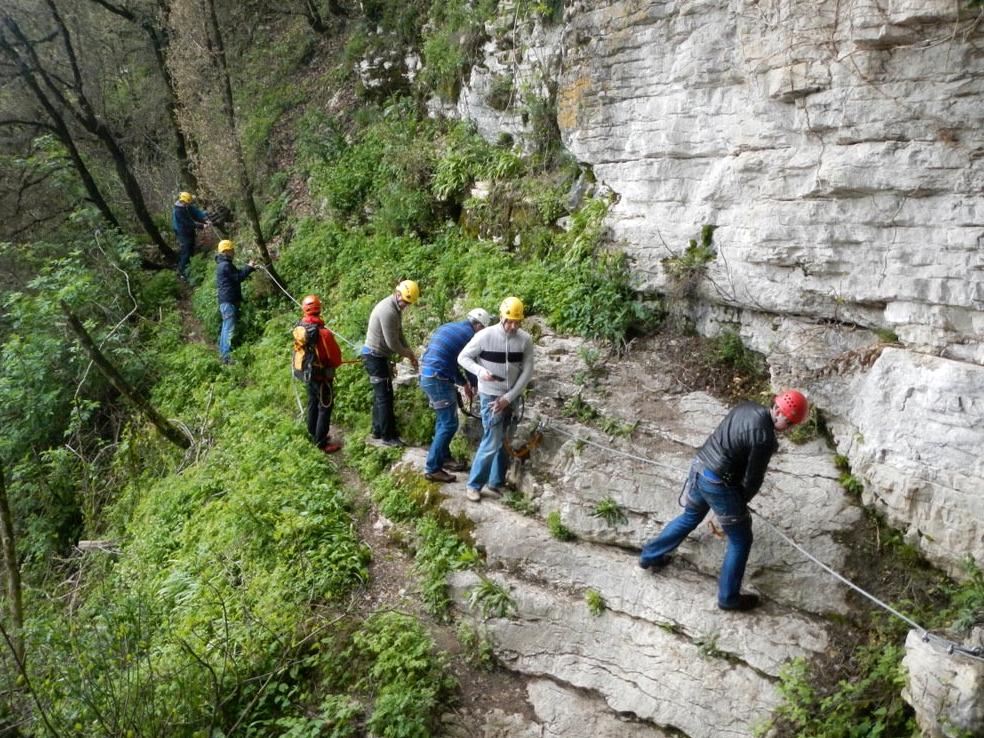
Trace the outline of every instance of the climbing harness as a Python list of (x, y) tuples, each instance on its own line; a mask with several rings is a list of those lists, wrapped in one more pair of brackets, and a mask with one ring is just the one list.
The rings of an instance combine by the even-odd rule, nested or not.
[[(759, 519), (782, 540), (833, 577), (893, 616), (904, 622), (918, 632), (923, 642), (936, 644), (948, 654), (959, 654), (969, 658), (984, 662), (984, 648), (977, 646), (966, 646), (932, 633), (915, 621), (876, 597), (825, 564), (796, 542), (755, 509), (750, 507), (749, 511)], [(571, 432), (545, 418), (538, 427), (555, 431), (579, 443), (593, 446), (601, 450), (627, 458), (678, 472), (679, 469), (640, 455), (623, 451), (594, 441)], [(686, 482), (683, 490), (687, 491)]]

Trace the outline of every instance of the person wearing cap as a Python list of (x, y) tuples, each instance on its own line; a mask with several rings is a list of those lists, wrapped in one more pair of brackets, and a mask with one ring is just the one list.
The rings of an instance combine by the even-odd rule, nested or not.
[(209, 221), (207, 214), (193, 204), (194, 196), (188, 192), (181, 192), (173, 206), (172, 215), (172, 227), (180, 248), (177, 270), (179, 278), (183, 281), (187, 281), (187, 267), (195, 245), (196, 231), (204, 227)]
[(785, 431), (806, 419), (810, 410), (805, 396), (797, 390), (787, 390), (775, 396), (769, 409), (755, 402), (745, 402), (731, 410), (699, 449), (691, 467), (686, 486), (686, 502), (684, 512), (668, 524), (659, 535), (643, 546), (639, 562), (642, 568), (657, 571), (669, 563), (669, 556), (713, 509), (727, 538), (727, 545), (719, 579), (717, 603), (722, 610), (748, 611), (760, 604), (758, 595), (741, 592), (741, 586), (753, 539), (749, 502), (759, 491), (770, 460), (778, 445), (776, 433)]
[(341, 448), (340, 444), (329, 442), (329, 430), (334, 398), (333, 383), (336, 370), (342, 363), (341, 351), (332, 332), (326, 328), (321, 315), (321, 304), (318, 295), (310, 294), (301, 301), (302, 317), (296, 329), (303, 332), (305, 326), (317, 326), (318, 335), (314, 345), (314, 353), (311, 363), (310, 378), (307, 382), (307, 412), (306, 416), (308, 432), (316, 446), (325, 453), (335, 453)]
[(363, 364), (373, 388), (372, 437), (381, 441), (383, 445), (397, 447), (405, 445), (398, 435), (395, 417), (391, 359), (394, 355), (406, 358), (416, 370), (420, 364), (413, 350), (407, 343), (402, 329), (402, 313), (419, 299), (420, 292), (418, 284), (411, 280), (403, 280), (397, 286), (394, 292), (377, 303), (370, 315), (366, 337), (361, 354)]
[(472, 373), (466, 377), (459, 367), (458, 358), (461, 351), (474, 335), (491, 324), (491, 315), (483, 308), (475, 308), (467, 314), (466, 320), (444, 324), (433, 332), (421, 360), (421, 376), (420, 385), (436, 414), (434, 435), (425, 464), (425, 479), (436, 482), (453, 482), (457, 478), (448, 471), (462, 471), (468, 468), (466, 464), (454, 460), (450, 451), (450, 443), (459, 426), (457, 408), (457, 386), (461, 386), (469, 400), (473, 396), (477, 379)]
[(508, 465), (507, 453), (504, 445), (512, 417), (512, 406), (522, 393), (532, 377), (534, 365), (532, 337), (519, 327), (524, 317), (524, 305), (519, 298), (511, 296), (502, 301), (499, 310), (500, 323), (476, 334), (459, 354), (458, 362), (461, 367), (477, 376), (483, 429), (483, 435), (472, 463), (465, 496), (474, 503), (480, 501), (483, 487), (493, 496), (501, 494)]
[(226, 239), (218, 242), (216, 258), (216, 283), (219, 308), (222, 322), (218, 344), (220, 359), (223, 364), (232, 364), (231, 351), (239, 309), (242, 299), (241, 283), (247, 279), (255, 269), (255, 264), (251, 260), (245, 267), (237, 268), (234, 264), (235, 245), (233, 241)]

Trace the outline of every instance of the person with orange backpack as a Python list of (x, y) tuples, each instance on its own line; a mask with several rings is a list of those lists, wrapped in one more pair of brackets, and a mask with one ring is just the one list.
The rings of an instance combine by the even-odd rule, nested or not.
[(660, 534), (643, 546), (639, 562), (642, 568), (658, 571), (669, 563), (670, 555), (713, 509), (727, 538), (727, 548), (719, 577), (718, 606), (721, 610), (749, 611), (761, 604), (758, 595), (741, 592), (741, 586), (753, 539), (751, 519), (748, 504), (760, 489), (771, 457), (778, 447), (776, 432), (783, 432), (806, 419), (809, 413), (807, 398), (797, 390), (786, 390), (774, 396), (770, 409), (754, 402), (744, 402), (731, 410), (697, 452), (685, 486), (686, 500), (684, 512), (665, 526)]
[(305, 381), (307, 388), (307, 399), (306, 418), (308, 431), (315, 445), (326, 453), (335, 453), (342, 447), (337, 443), (329, 442), (329, 429), (334, 400), (333, 384), (336, 368), (342, 364), (341, 352), (332, 332), (326, 328), (321, 317), (321, 304), (318, 295), (310, 294), (301, 301), (302, 317), (293, 329), (294, 349), (292, 359), (292, 367), (295, 378)]

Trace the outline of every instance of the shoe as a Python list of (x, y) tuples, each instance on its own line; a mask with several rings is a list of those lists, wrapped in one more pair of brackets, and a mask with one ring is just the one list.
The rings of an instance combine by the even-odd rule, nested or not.
[(234, 365), (236, 363), (233, 359), (229, 358), (224, 358), (220, 359), (221, 364), (228, 366)]
[(322, 449), (323, 452), (329, 454), (339, 451), (343, 447), (339, 444), (335, 443), (327, 443)]
[(452, 474), (450, 474), (442, 469), (437, 470), (439, 471), (424, 474), (425, 479), (432, 482), (445, 483), (456, 481), (456, 477)]
[(465, 496), (469, 500), (475, 502), (479, 502), (481, 499), (481, 495), (479, 490), (476, 490), (470, 487), (466, 488)]
[(486, 495), (492, 498), (497, 499), (501, 497), (505, 490), (505, 488), (500, 486), (488, 485), (485, 489)]
[(749, 611), (759, 606), (761, 602), (760, 597), (755, 594), (740, 594), (735, 604), (731, 605), (725, 605), (718, 602), (718, 607), (723, 610), (742, 611)]
[(391, 438), (389, 439), (383, 439), (380, 443), (384, 446), (397, 448), (398, 447), (404, 447), (405, 443), (399, 438)]
[(442, 468), (451, 472), (462, 472), (470, 470), (470, 464), (466, 462), (452, 459), (443, 463)]
[(649, 563), (645, 564), (642, 563), (641, 558), (639, 565), (642, 569), (651, 571), (655, 573), (665, 568), (673, 560), (669, 555), (665, 555)]

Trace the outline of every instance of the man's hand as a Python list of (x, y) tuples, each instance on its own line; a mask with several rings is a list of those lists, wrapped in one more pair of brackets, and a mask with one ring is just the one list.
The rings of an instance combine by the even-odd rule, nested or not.
[(473, 399), (475, 395), (475, 389), (470, 382), (466, 382), (463, 388), (464, 395), (469, 401)]
[(408, 357), (407, 357), (415, 371), (419, 371), (419, 362), (415, 354), (412, 354)]
[(251, 268), (255, 269), (257, 266), (255, 260), (250, 260), (247, 265)]
[(494, 413), (500, 413), (506, 410), (510, 406), (510, 402), (505, 396), (501, 396), (492, 402), (492, 408)]

